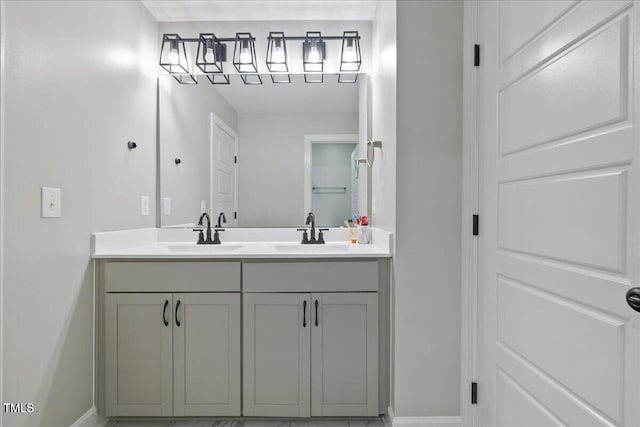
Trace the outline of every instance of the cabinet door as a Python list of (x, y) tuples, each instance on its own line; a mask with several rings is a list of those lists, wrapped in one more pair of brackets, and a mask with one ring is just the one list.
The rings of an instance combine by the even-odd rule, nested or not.
[(240, 293), (184, 293), (174, 295), (174, 416), (240, 416)]
[(312, 380), (312, 416), (378, 416), (378, 298), (376, 293), (329, 293), (327, 294), (312, 294)]
[(310, 335), (311, 323), (309, 294), (263, 294), (257, 293), (244, 295), (243, 393), (243, 416), (299, 417), (308, 417), (310, 413)]
[(162, 293), (147, 293), (143, 294), (127, 293), (106, 294), (105, 328), (106, 338), (105, 360), (106, 364), (106, 416), (172, 416), (172, 410), (172, 294)]

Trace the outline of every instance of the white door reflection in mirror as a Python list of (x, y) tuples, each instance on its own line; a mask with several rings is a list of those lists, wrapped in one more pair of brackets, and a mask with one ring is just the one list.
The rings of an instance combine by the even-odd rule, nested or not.
[(352, 218), (354, 206), (357, 210), (358, 200), (353, 201), (353, 188), (357, 198), (357, 181), (354, 181), (353, 159), (358, 151), (358, 135), (306, 135), (305, 140), (305, 179), (305, 212), (314, 211), (317, 226), (341, 227), (345, 221)]
[(217, 221), (218, 215), (224, 212), (226, 219), (226, 226), (237, 226), (237, 167), (236, 158), (238, 138), (236, 133), (219, 118), (215, 114), (211, 113), (211, 175), (210, 196), (212, 211), (212, 221)]

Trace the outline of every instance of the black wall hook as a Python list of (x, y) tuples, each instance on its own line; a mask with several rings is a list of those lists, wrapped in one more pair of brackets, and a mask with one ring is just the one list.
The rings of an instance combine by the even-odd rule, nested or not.
[(175, 160), (174, 160), (176, 165), (178, 165), (182, 162), (180, 158), (175, 158)]
[(129, 149), (135, 149), (137, 146), (136, 142), (132, 141), (128, 141), (127, 145)]

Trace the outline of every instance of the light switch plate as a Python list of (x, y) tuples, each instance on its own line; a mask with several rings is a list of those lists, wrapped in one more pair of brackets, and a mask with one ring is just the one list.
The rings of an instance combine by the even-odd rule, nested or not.
[(164, 215), (170, 215), (171, 213), (171, 199), (168, 197), (164, 197), (163, 200), (163, 211)]
[(206, 202), (205, 200), (201, 200), (200, 205), (200, 212), (201, 214), (206, 212)]
[(61, 217), (61, 189), (57, 188), (41, 187), (41, 218), (56, 218)]
[(140, 213), (143, 216), (148, 216), (149, 214), (149, 207), (150, 201), (149, 196), (141, 196), (140, 203), (141, 210)]

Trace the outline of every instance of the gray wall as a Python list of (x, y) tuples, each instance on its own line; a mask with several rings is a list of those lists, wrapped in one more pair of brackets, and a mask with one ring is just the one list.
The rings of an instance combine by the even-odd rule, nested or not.
[(324, 114), (288, 114), (239, 114), (238, 119), (238, 170), (239, 190), (238, 225), (244, 227), (298, 226), (303, 224), (304, 192), (304, 134), (358, 134), (358, 113)]
[[(68, 426), (92, 406), (93, 384), (93, 266), (90, 256), (90, 236), (91, 232), (155, 226), (155, 117), (157, 61), (157, 24), (141, 3), (126, 1), (55, 2), (43, 1), (7, 1), (6, 6), (6, 92), (4, 174), (4, 297), (2, 311), (4, 325), (3, 348), (3, 402), (34, 402), (36, 411), (31, 414), (1, 415), (5, 426)], [(62, 188), (62, 218), (40, 219), (40, 186)], [(150, 216), (140, 216), (140, 195), (150, 195)], [(127, 140), (137, 141), (138, 148), (129, 152), (127, 148)]]
[[(207, 204), (206, 212), (211, 212), (210, 199), (210, 151), (211, 113), (215, 114), (232, 129), (237, 131), (237, 113), (212, 84), (204, 77), (198, 85), (181, 85), (172, 76), (160, 76), (159, 81), (159, 124), (161, 197), (169, 197), (171, 201), (171, 215), (164, 215), (161, 199), (161, 226), (192, 223), (196, 222), (200, 213), (200, 201), (205, 200)], [(177, 166), (174, 158), (180, 158), (182, 162)]]
[(399, 1), (397, 10), (398, 48), (397, 124), (398, 134), (397, 159), (397, 210), (395, 272), (395, 413), (400, 416), (443, 416), (460, 414), (460, 361), (461, 341), (460, 316), (461, 258), (462, 68), (462, 37), (463, 1)]

